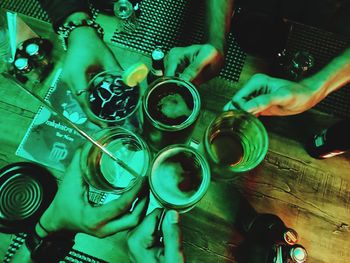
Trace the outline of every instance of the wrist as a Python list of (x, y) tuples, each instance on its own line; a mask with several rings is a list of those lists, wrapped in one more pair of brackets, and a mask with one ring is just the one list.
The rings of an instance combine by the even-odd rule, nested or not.
[(323, 78), (322, 79), (322, 75), (317, 74), (315, 75), (314, 75), (301, 81), (300, 80), (300, 84), (307, 87), (310, 91), (312, 95), (317, 97), (321, 100), (324, 98), (331, 92), (329, 86), (328, 88), (327, 79)]
[(81, 23), (82, 20), (91, 19), (90, 15), (84, 12), (77, 12), (73, 13), (66, 18), (63, 23), (64, 24), (71, 22), (76, 24)]
[[(59, 222), (59, 218), (57, 214), (58, 213), (54, 213), (54, 209), (52, 209), (52, 205), (50, 205), (50, 206), (43, 214), (40, 218), (37, 224), (35, 229), (37, 230), (44, 234), (43, 232), (46, 232), (46, 235), (49, 235), (51, 233), (58, 232), (64, 229), (63, 228), (60, 224)], [(39, 232), (37, 232), (38, 233), (39, 235)]]
[[(75, 31), (75, 35), (79, 35), (81, 38), (81, 32), (86, 33), (86, 32), (90, 33), (90, 36), (96, 36), (96, 35), (103, 39), (104, 31), (102, 27), (92, 19), (83, 19), (81, 20), (76, 22), (72, 21), (69, 21), (63, 25), (59, 27), (58, 32), (59, 35), (62, 41), (62, 43), (64, 50), (67, 50), (68, 42), (69, 39), (71, 42), (71, 36), (74, 31)], [(91, 35), (90, 31), (94, 33)], [(80, 34), (76, 33), (80, 31)], [(81, 41), (81, 39), (78, 40)], [(89, 41), (89, 39), (86, 40)]]

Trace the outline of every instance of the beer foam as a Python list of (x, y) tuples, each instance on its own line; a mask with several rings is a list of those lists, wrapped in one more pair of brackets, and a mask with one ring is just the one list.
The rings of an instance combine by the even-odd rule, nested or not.
[(160, 109), (161, 113), (168, 118), (173, 119), (175, 119), (184, 116), (188, 117), (191, 115), (192, 111), (187, 105), (184, 99), (180, 94), (176, 93), (174, 94), (170, 94), (164, 97), (159, 101), (158, 106)]
[[(185, 205), (190, 203), (200, 187), (202, 179), (201, 176), (201, 169), (195, 166), (191, 158), (189, 159), (184, 159), (191, 157), (186, 155), (185, 153), (179, 153), (161, 162), (152, 172), (152, 185), (154, 190), (159, 197), (166, 202), (175, 205)], [(187, 166), (190, 161), (192, 163), (191, 167)]]

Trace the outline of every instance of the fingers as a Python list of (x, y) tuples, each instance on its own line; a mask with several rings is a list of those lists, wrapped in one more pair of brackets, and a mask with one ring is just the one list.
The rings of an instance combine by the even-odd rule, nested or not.
[(165, 62), (165, 76), (167, 76), (172, 77), (176, 75), (176, 72), (183, 59), (183, 55), (182, 48), (172, 48), (166, 57)]
[(181, 75), (181, 78), (187, 81), (190, 81), (199, 84), (212, 78), (214, 75), (218, 73), (220, 69), (223, 64), (224, 59), (222, 54), (217, 51), (217, 49), (210, 45), (200, 45), (197, 51), (188, 56), (190, 62), (188, 66)]
[(178, 224), (179, 220), (179, 213), (174, 210), (169, 210), (166, 214), (162, 225), (162, 229), (164, 236), (164, 246), (165, 244), (164, 253), (164, 263), (177, 263), (184, 262), (184, 259), (182, 251), (181, 238), (181, 234), (180, 229)]
[(263, 112), (272, 106), (273, 106), (274, 101), (273, 100), (273, 95), (269, 94), (267, 95), (261, 95), (252, 99), (248, 101), (242, 105), (242, 109), (250, 113), (255, 114), (253, 115), (259, 114), (263, 115)]
[(267, 75), (263, 74), (257, 74), (250, 78), (246, 84), (242, 86), (242, 88), (238, 90), (238, 92), (234, 95), (232, 100), (236, 103), (242, 107), (245, 102), (246, 102), (246, 98), (251, 96), (252, 94), (257, 92), (263, 87), (268, 85), (268, 81), (269, 77)]
[(142, 178), (143, 180), (141, 180), (129, 191), (123, 194), (122, 195), (119, 199), (114, 200), (102, 206), (93, 208), (97, 211), (96, 213), (104, 216), (104, 220), (107, 221), (114, 219), (128, 211), (131, 207), (132, 203), (135, 201), (138, 196), (141, 198), (145, 196), (148, 190), (144, 189), (143, 189), (144, 178)]
[(154, 234), (153, 236), (158, 221), (158, 217), (161, 213), (161, 209), (155, 209), (153, 212), (146, 216), (138, 227), (130, 233), (128, 240), (128, 244), (131, 249), (136, 250), (140, 247), (145, 248), (149, 248), (153, 246), (154, 240)]
[[(103, 227), (99, 229), (98, 234), (99, 237), (105, 237), (116, 233), (136, 226), (140, 221), (144, 214), (147, 203), (147, 198), (143, 198), (135, 207), (133, 211), (131, 213), (127, 213), (120, 217), (107, 223)], [(101, 217), (101, 214), (97, 213), (97, 215)]]
[(71, 68), (69, 69), (64, 69), (62, 76), (63, 81), (67, 84), (70, 89), (71, 89), (74, 96), (82, 106), (85, 106), (87, 102), (86, 96), (86, 92), (85, 92), (88, 87), (88, 84), (86, 74), (84, 70), (84, 69), (77, 68), (73, 69)]
[(180, 75), (181, 79), (182, 79), (186, 81), (193, 81), (201, 72), (206, 65), (206, 62), (201, 59), (203, 58), (197, 57), (190, 63), (191, 64), (187, 67), (186, 67), (182, 74)]

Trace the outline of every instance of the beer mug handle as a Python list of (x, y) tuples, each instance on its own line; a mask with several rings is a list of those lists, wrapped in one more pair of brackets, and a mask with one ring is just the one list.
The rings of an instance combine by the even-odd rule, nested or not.
[(157, 223), (157, 226), (155, 230), (154, 237), (155, 237), (154, 246), (161, 247), (165, 246), (164, 245), (164, 236), (162, 230), (162, 224), (165, 217), (165, 215), (167, 211), (165, 208), (163, 208)]

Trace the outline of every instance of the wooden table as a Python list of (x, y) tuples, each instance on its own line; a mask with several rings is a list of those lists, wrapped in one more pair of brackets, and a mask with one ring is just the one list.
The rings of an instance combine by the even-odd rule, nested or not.
[[(307, 155), (303, 147), (303, 142), (312, 134), (337, 121), (334, 117), (314, 111), (310, 111), (299, 115), (288, 117), (269, 117), (261, 118), (268, 131), (270, 143), (268, 153), (261, 165), (254, 170), (231, 181), (219, 182), (213, 181), (207, 194), (194, 210), (182, 216), (183, 243), (187, 262), (235, 262), (239, 244), (245, 237), (236, 229), (237, 217), (249, 208), (261, 213), (272, 213), (277, 215), (290, 227), (295, 229), (300, 235), (300, 242), (309, 252), (309, 262), (327, 262), (346, 263), (350, 257), (350, 155), (346, 154), (326, 160), (316, 160)], [(28, 127), (36, 113), (39, 105), (24, 93), (4, 79), (0, 77), (0, 167), (23, 159), (14, 154)], [(264, 71), (265, 61), (248, 56), (239, 83), (233, 83), (217, 78), (200, 87), (204, 108), (194, 134), (195, 139), (200, 139), (205, 128), (213, 117), (220, 112), (223, 105), (234, 93), (254, 72)], [(119, 242), (122, 238), (122, 233), (108, 238), (100, 240), (86, 235), (78, 235), (76, 248), (109, 262), (127, 262), (124, 248)], [(29, 18), (24, 18), (40, 36), (51, 38), (55, 44), (54, 58), (60, 61), (62, 53), (55, 35), (51, 29), (51, 25)], [(123, 56), (118, 57), (123, 66), (140, 60), (150, 63), (149, 58), (135, 52), (123, 50)], [(11, 239), (11, 235), (0, 234), (0, 259), (4, 254)], [(117, 56), (122, 49), (109, 43)], [(43, 95), (47, 89), (46, 83), (39, 91)], [(62, 175), (55, 173), (58, 178)], [(102, 25), (106, 21), (102, 19)]]

